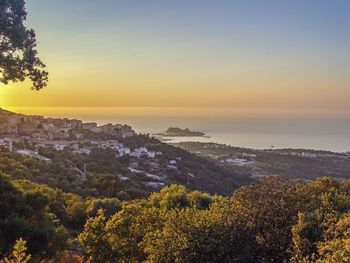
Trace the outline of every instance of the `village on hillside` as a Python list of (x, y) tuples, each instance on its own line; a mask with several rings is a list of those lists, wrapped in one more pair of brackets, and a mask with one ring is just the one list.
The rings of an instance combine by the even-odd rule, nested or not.
[[(129, 160), (127, 169), (134, 174), (141, 174), (152, 180), (146, 184), (151, 188), (156, 188), (164, 186), (164, 182), (169, 174), (183, 173), (178, 169), (177, 165), (181, 158), (175, 158), (171, 159), (164, 157), (159, 160), (163, 152), (149, 149), (144, 145), (139, 145), (136, 147), (131, 147), (121, 141), (138, 135), (129, 125), (113, 124), (107, 124), (100, 126), (95, 122), (85, 123), (80, 120), (64, 118), (46, 118), (42, 116), (32, 116), (13, 113), (0, 108), (0, 147), (12, 152), (22, 155), (38, 159), (45, 162), (51, 162), (51, 159), (41, 153), (44, 148), (58, 152), (68, 151), (76, 155), (89, 156), (93, 150), (99, 149), (114, 152), (115, 159), (125, 157)], [(82, 167), (79, 168), (71, 164), (80, 175), (86, 176), (86, 170)], [(127, 176), (119, 175), (120, 180), (123, 181), (130, 179)]]
[[(117, 140), (90, 140), (93, 138), (122, 138), (134, 136), (136, 133), (130, 126), (118, 124), (107, 124), (100, 126), (95, 123), (85, 123), (80, 120), (64, 118), (46, 118), (42, 116), (33, 116), (13, 113), (0, 108), (0, 145), (11, 151), (15, 150), (12, 144), (16, 143), (20, 145), (21, 143), (29, 145), (33, 148), (46, 148), (50, 147), (58, 151), (64, 150), (65, 148), (70, 147), (78, 154), (89, 153), (90, 149), (84, 143), (84, 147), (80, 147), (81, 143), (89, 142), (92, 147), (109, 148), (117, 150), (119, 155), (132, 154), (139, 157), (143, 154), (151, 156), (155, 154), (143, 149), (138, 149), (131, 154), (130, 148), (126, 147)], [(16, 150), (20, 153), (30, 155), (32, 151), (26, 151), (25, 147), (19, 147), (23, 149)]]

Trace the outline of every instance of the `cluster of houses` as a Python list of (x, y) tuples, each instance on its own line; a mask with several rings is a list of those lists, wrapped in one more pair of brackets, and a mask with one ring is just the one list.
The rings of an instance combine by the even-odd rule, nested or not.
[(144, 157), (152, 159), (156, 157), (156, 155), (161, 155), (162, 153), (161, 152), (157, 152), (150, 150), (145, 147), (140, 147), (133, 150), (133, 151), (128, 147), (116, 140), (109, 140), (107, 141), (93, 141), (92, 140), (91, 145), (104, 149), (110, 149), (115, 150), (118, 156), (120, 157), (125, 155), (129, 155), (138, 158)]
[[(133, 152), (127, 147), (117, 141), (100, 141), (95, 144), (91, 143), (91, 147), (79, 147), (79, 142), (91, 142), (84, 139), (85, 133), (95, 133), (97, 138), (99, 134), (104, 134), (113, 137), (121, 137), (123, 138), (133, 136), (137, 133), (128, 125), (114, 124), (107, 124), (100, 126), (95, 123), (85, 123), (80, 120), (64, 118), (47, 118), (40, 116), (33, 116), (14, 113), (0, 108), (0, 145), (8, 150), (13, 151), (13, 142), (19, 142), (28, 144), (34, 149), (50, 147), (57, 151), (61, 151), (68, 147), (73, 149), (73, 152), (77, 154), (90, 154), (92, 147), (96, 146), (102, 148), (108, 148), (115, 149), (120, 157), (127, 154), (138, 157), (146, 156), (153, 159), (156, 153), (143, 148), (135, 149)], [(27, 151), (27, 155), (35, 156), (35, 154)]]
[[(162, 152), (157, 152), (150, 150), (145, 147), (140, 147), (133, 150), (116, 140), (109, 140), (105, 141), (86, 141), (82, 144), (78, 144), (78, 141), (47, 141), (44, 143), (33, 144), (31, 148), (37, 150), (20, 149), (15, 151), (20, 154), (38, 158), (42, 160), (47, 161), (49, 160), (39, 155), (37, 149), (42, 148), (51, 148), (57, 151), (62, 151), (68, 148), (71, 149), (74, 154), (82, 154), (89, 155), (93, 148), (110, 149), (116, 151), (116, 157), (121, 157), (127, 155), (134, 157), (138, 159), (144, 157), (150, 159), (154, 159), (158, 155), (162, 155)], [(0, 146), (4, 147), (10, 151), (13, 151), (13, 141), (10, 139), (0, 139)]]
[[(105, 149), (111, 149), (116, 151), (117, 156), (129, 155), (138, 158), (145, 157), (150, 158), (154, 158), (159, 154), (144, 147), (137, 148), (132, 151), (131, 149), (116, 140), (96, 141), (86, 140), (83, 135), (87, 133), (103, 134), (118, 138), (123, 138), (133, 136), (137, 133), (128, 125), (114, 124), (107, 124), (100, 126), (96, 123), (92, 122), (88, 123), (84, 123), (80, 120), (63, 118), (45, 118), (41, 116), (31, 116), (13, 113), (0, 108), (0, 146), (1, 146), (13, 152), (13, 142), (20, 142), (24, 144), (29, 144), (30, 148), (34, 149), (45, 148), (52, 148), (57, 151), (62, 151), (67, 148), (72, 149), (74, 154), (90, 154), (93, 147)], [(19, 153), (36, 157), (36, 153), (22, 148)]]
[(127, 125), (117, 124), (113, 124), (109, 123), (98, 127), (97, 123), (92, 122), (90, 123), (82, 123), (82, 129), (84, 130), (88, 130), (95, 133), (104, 133), (110, 135), (122, 137), (129, 137), (135, 135), (135, 131), (129, 126)]
[[(52, 149), (56, 151), (61, 151), (68, 150), (77, 155), (89, 155), (96, 148), (112, 150), (117, 158), (125, 156), (132, 157), (128, 166), (129, 171), (136, 174), (140, 173), (155, 181), (148, 182), (144, 182), (144, 185), (151, 188), (160, 188), (165, 186), (164, 180), (168, 172), (177, 173), (181, 172), (177, 165), (181, 158), (163, 161), (163, 158), (158, 158), (162, 152), (152, 150), (145, 147), (131, 148), (121, 142), (121, 138), (130, 137), (136, 135), (135, 131), (130, 126), (118, 124), (106, 124), (101, 126), (93, 122), (85, 123), (80, 120), (63, 118), (47, 118), (40, 116), (31, 116), (13, 113), (0, 108), (0, 147), (5, 148), (12, 152), (31, 157), (47, 162), (51, 162), (52, 160), (40, 154), (42, 149)], [(119, 175), (121, 181), (129, 181), (130, 177)], [(77, 170), (84, 176), (87, 172), (80, 170), (72, 165), (72, 167)], [(107, 140), (104, 138), (111, 138)]]
[(107, 134), (112, 136), (127, 137), (135, 135), (135, 131), (128, 125), (114, 124), (107, 124), (100, 126), (95, 123), (83, 123), (81, 120), (64, 118), (46, 118), (42, 116), (33, 116), (13, 113), (0, 108), (0, 136), (6, 136), (10, 137), (21, 136), (27, 136), (38, 142), (44, 142), (48, 140), (73, 140), (75, 139), (80, 140), (84, 139), (84, 131), (87, 131), (95, 133)]
[(110, 140), (106, 141), (92, 141), (91, 144), (92, 146), (97, 147), (103, 149), (110, 149), (115, 150), (118, 156), (130, 155), (131, 153), (131, 149), (123, 144), (116, 140)]

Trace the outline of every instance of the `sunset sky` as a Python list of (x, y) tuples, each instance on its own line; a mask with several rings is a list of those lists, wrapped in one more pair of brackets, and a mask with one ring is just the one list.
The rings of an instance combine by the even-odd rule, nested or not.
[(28, 25), (36, 30), (40, 55), (50, 73), (49, 86), (40, 92), (32, 92), (28, 82), (0, 86), (0, 107), (52, 106), (107, 107), (202, 107), (303, 109), (308, 110), (322, 108), (337, 112), (350, 112), (350, 0), (319, 0), (315, 1), (293, 0), (286, 1), (274, 0), (237, 0), (182, 0), (178, 1), (156, 0), (121, 1), (109, 0), (27, 0)]

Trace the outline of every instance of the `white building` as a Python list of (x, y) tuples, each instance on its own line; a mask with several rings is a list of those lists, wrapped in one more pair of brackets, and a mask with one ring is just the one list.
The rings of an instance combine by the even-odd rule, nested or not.
[(13, 144), (12, 140), (8, 139), (0, 139), (0, 146), (1, 146), (7, 149), (12, 152), (13, 150)]
[(148, 151), (147, 155), (149, 156), (147, 157), (152, 159), (155, 158), (156, 154), (156, 152), (154, 151)]
[(155, 151), (151, 151), (144, 147), (139, 147), (141, 148), (136, 148), (131, 154), (131, 156), (133, 156), (137, 158), (141, 158), (141, 157), (145, 156), (152, 159), (155, 158), (156, 154), (156, 152)]
[(65, 149), (66, 145), (62, 144), (54, 144), (53, 147), (54, 150), (59, 151), (63, 151)]
[(109, 140), (107, 141), (91, 141), (91, 144), (100, 148), (105, 149), (109, 149), (116, 150), (118, 156), (120, 157), (128, 154), (131, 155), (131, 149), (127, 147), (123, 146), (125, 145), (116, 140)]
[(131, 149), (127, 147), (122, 146), (116, 149), (117, 150), (118, 156), (121, 156), (119, 157), (126, 155), (131, 155)]
[(177, 165), (177, 161), (175, 160), (170, 160), (169, 163), (169, 165), (173, 165), (176, 166)]
[(119, 141), (115, 140), (108, 140), (110, 141), (93, 142), (91, 143), (96, 145), (100, 148), (105, 149), (112, 149), (117, 150), (119, 148), (123, 147), (123, 144), (119, 143)]

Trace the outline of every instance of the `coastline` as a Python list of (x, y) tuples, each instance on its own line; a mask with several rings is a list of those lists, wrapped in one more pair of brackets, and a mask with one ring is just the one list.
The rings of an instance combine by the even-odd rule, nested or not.
[[(181, 127), (188, 127), (192, 130), (198, 130), (202, 131), (211, 138), (201, 137), (166, 137), (167, 141), (175, 142), (184, 141), (196, 141), (213, 142), (249, 148), (260, 149), (282, 148), (293, 148), (298, 149), (303, 148), (321, 150), (329, 150), (335, 152), (346, 152), (350, 150), (350, 117), (334, 118), (330, 118), (326, 116), (322, 118), (295, 118), (278, 118), (265, 116), (261, 119), (253, 118), (242, 115), (223, 116), (219, 115), (215, 116), (198, 117), (195, 111), (189, 116), (185, 114), (189, 109), (175, 113), (171, 110), (163, 112), (163, 109), (155, 108), (151, 111), (144, 112), (142, 108), (135, 108), (129, 112), (130, 108), (126, 109), (116, 108), (86, 108), (72, 111), (72, 108), (60, 108), (59, 113), (57, 108), (50, 108), (46, 111), (32, 108), (30, 114), (39, 115), (43, 115), (46, 117), (61, 117), (76, 118), (88, 122), (96, 122), (100, 125), (111, 123), (118, 123), (130, 125), (139, 133), (150, 134), (158, 133), (168, 127), (176, 126)], [(20, 113), (28, 114), (22, 107)], [(11, 110), (8, 106), (3, 108)]]

